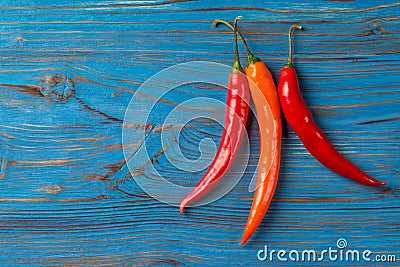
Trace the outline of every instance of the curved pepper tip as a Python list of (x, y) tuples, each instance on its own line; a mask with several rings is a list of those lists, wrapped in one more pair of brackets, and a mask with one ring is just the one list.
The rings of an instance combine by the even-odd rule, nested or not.
[(383, 186), (387, 184), (387, 182), (384, 182), (373, 178), (367, 175), (366, 176), (365, 181), (367, 181), (363, 184), (370, 186)]
[(246, 243), (250, 236), (244, 235), (243, 235), (242, 239), (239, 244), (240, 246)]
[(180, 205), (180, 214), (183, 214), (184, 212), (184, 211), (186, 204), (183, 200)]

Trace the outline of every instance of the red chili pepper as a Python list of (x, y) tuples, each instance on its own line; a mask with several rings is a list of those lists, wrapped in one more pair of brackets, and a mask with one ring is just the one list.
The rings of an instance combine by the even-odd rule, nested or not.
[[(185, 207), (189, 204), (199, 199), (211, 189), (216, 184), (229, 168), (233, 162), (238, 152), (241, 141), (244, 133), (248, 115), (250, 92), (247, 79), (240, 64), (237, 43), (237, 29), (234, 32), (234, 40), (235, 58), (233, 68), (228, 81), (228, 85), (227, 104), (224, 121), (224, 129), (216, 155), (207, 172), (196, 186), (182, 201), (180, 205), (180, 212), (183, 213)], [(235, 29), (239, 18), (238, 16), (235, 20)]]
[(302, 97), (299, 87), (297, 75), (292, 63), (292, 47), (291, 34), (294, 28), (301, 29), (302, 27), (298, 25), (293, 25), (289, 30), (289, 56), (288, 61), (281, 70), (278, 88), (282, 110), (287, 121), (299, 137), (308, 151), (321, 163), (327, 168), (340, 175), (362, 184), (370, 186), (381, 186), (387, 183), (375, 179), (362, 171), (339, 153), (330, 142), (324, 133), (315, 123), (311, 114)]
[[(252, 205), (240, 245), (244, 244), (253, 234), (256, 230), (264, 217), (272, 200), (278, 180), (280, 166), (281, 146), (282, 130), (280, 104), (278, 95), (273, 77), (265, 64), (251, 53), (243, 36), (238, 31), (248, 55), (248, 63), (246, 69), (246, 75), (251, 82), (250, 87), (251, 95), (256, 108), (258, 122), (260, 135), (260, 156), (258, 168), (258, 175), (257, 186), (255, 191)], [(233, 29), (232, 25), (227, 21), (216, 19), (213, 23), (213, 27), (221, 23)], [(269, 109), (272, 114), (272, 119), (269, 113)], [(269, 133), (273, 128), (273, 134)]]

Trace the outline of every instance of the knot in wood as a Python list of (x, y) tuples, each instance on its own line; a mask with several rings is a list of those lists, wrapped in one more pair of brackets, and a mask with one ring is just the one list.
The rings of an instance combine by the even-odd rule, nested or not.
[(55, 74), (50, 76), (46, 76), (40, 79), (41, 88), (40, 90), (41, 94), (45, 97), (52, 98), (50, 99), (58, 101), (67, 100), (75, 94), (75, 87), (74, 83), (71, 78), (70, 78), (65, 75)]

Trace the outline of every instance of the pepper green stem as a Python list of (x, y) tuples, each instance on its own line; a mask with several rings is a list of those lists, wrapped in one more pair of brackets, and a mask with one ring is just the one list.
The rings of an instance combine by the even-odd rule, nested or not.
[[(252, 52), (250, 50), (244, 37), (239, 30), (237, 30), (237, 34), (238, 34), (245, 48), (246, 52), (248, 56), (248, 61), (247, 66), (255, 63), (260, 61), (262, 60), (254, 56)], [(219, 24), (223, 24), (230, 28), (233, 32), (234, 30), (234, 26), (232, 26), (232, 24), (225, 20), (220, 19), (216, 19), (212, 22), (212, 26), (216, 28)]]
[(241, 67), (239, 55), (238, 49), (237, 38), (237, 21), (241, 18), (242, 18), (241, 16), (237, 16), (235, 19), (234, 24), (234, 45), (235, 55), (233, 69), (238, 71), (243, 72), (243, 68)]
[(294, 29), (298, 29), (301, 30), (304, 28), (301, 25), (295, 24), (289, 28), (288, 39), (289, 37), (289, 54), (287, 63), (283, 66), (286, 68), (293, 68), (292, 59), (292, 33)]

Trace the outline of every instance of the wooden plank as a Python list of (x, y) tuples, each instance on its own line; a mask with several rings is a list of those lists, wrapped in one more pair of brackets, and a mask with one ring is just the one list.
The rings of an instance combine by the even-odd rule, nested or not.
[[(393, 1), (328, 1), (311, 3), (290, 1), (284, 5), (276, 1), (225, 1), (221, 3), (210, 1), (71, 1), (63, 3), (27, 0), (20, 3), (2, 1), (0, 10), (0, 262), (4, 265), (56, 266), (233, 265), (294, 265), (289, 262), (262, 262), (257, 260), (257, 252), (266, 245), (272, 249), (326, 249), (340, 238), (346, 238), (350, 249), (370, 249), (376, 254), (395, 254), (400, 261), (399, 144), (400, 113), (399, 66), (400, 58), (399, 23), (400, 3)], [(317, 121), (340, 151), (364, 170), (378, 179), (389, 182), (385, 188), (369, 188), (353, 183), (326, 170), (309, 155), (291, 129), (287, 126), (284, 134), (280, 181), (270, 209), (258, 231), (246, 246), (238, 246), (252, 200), (248, 185), (255, 169), (259, 145), (258, 129), (254, 116), (249, 118), (248, 129), (251, 147), (250, 161), (239, 184), (226, 196), (208, 205), (189, 209), (185, 215), (180, 215), (176, 207), (161, 203), (146, 194), (135, 182), (126, 166), (122, 148), (122, 124), (126, 107), (139, 86), (155, 73), (178, 63), (199, 60), (232, 64), (232, 34), (225, 28), (212, 29), (211, 21), (216, 18), (232, 19), (239, 14), (243, 16), (240, 27), (254, 53), (266, 61), (276, 80), (287, 55), (287, 28), (294, 22), (300, 22), (306, 30), (295, 34), (295, 61), (303, 94)], [(156, 169), (169, 180), (184, 186), (194, 186), (204, 171), (188, 173), (178, 169), (165, 156), (160, 139), (160, 127), (168, 114), (179, 103), (194, 97), (210, 97), (224, 102), (227, 91), (217, 86), (190, 84), (169, 92), (161, 99), (147, 124), (132, 126), (133, 134), (145, 127), (145, 136), (137, 134), (133, 150), (138, 150), (144, 141)], [(199, 120), (188, 123), (177, 140), (188, 158), (195, 159), (200, 156), (199, 141), (210, 137), (217, 145), (222, 127), (215, 122)], [(346, 263), (325, 261), (318, 264), (332, 266)], [(142, 170), (141, 175), (152, 175), (147, 167)]]

